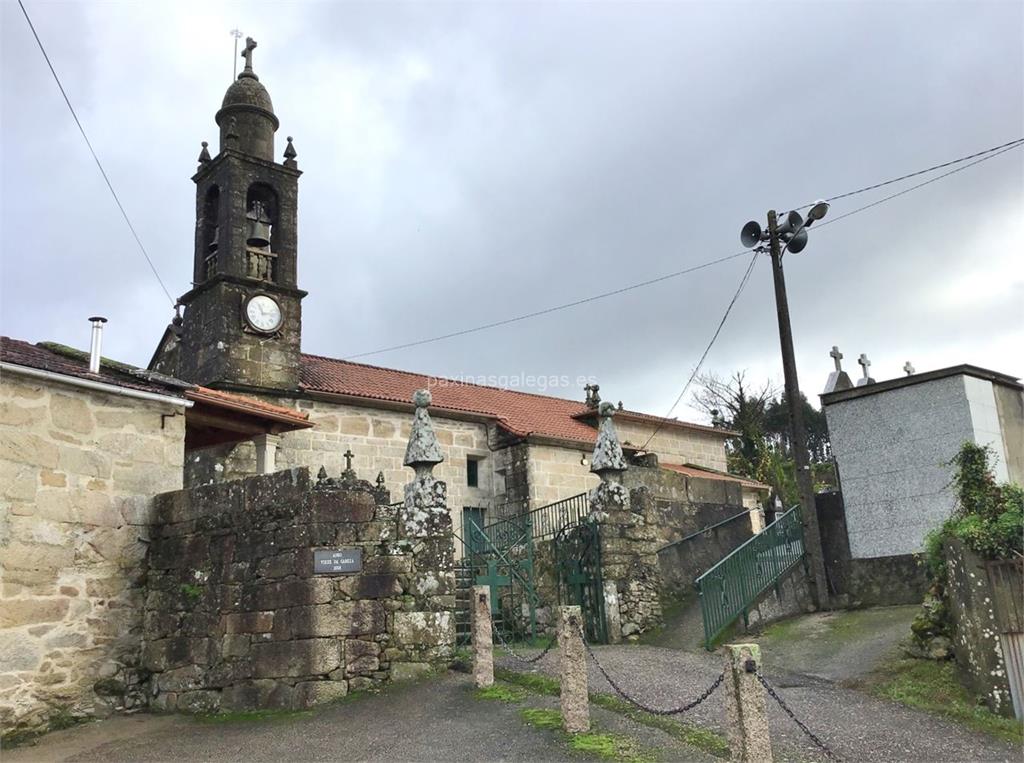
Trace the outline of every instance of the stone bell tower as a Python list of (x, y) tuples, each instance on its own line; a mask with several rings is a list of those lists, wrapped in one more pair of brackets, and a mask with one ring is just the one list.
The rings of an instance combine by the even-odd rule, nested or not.
[(301, 327), (301, 300), (307, 293), (297, 288), (297, 182), (300, 175), (291, 136), (287, 139), (283, 163), (274, 162), (274, 137), (279, 125), (269, 94), (253, 70), (252, 60), (256, 42), (249, 37), (243, 54), (246, 65), (226, 93), (215, 119), (220, 131), (218, 155), (212, 157), (204, 141), (194, 180), (197, 192), (193, 288), (179, 299), (185, 310), (178, 329), (177, 373), (183, 379), (208, 386), (290, 390), (298, 388)]

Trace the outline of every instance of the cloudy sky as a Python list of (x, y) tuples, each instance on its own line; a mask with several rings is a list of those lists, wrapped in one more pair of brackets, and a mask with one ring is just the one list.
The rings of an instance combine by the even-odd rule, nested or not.
[[(739, 252), (738, 230), (749, 219), (841, 193), (1024, 136), (1024, 4), (1018, 2), (786, 3), (608, 2), (395, 3), (25, 2), (80, 118), (171, 294), (185, 293), (191, 275), (195, 161), (202, 139), (216, 145), (215, 112), (232, 76), (234, 26), (259, 41), (254, 64), (281, 120), (277, 150), (293, 134), (300, 167), (299, 274), (305, 289), (303, 350), (342, 358), (539, 310)], [(1018, 149), (885, 204), (812, 232), (808, 249), (785, 260), (802, 386), (814, 397), (830, 371), (829, 347), (839, 344), (850, 366), (865, 351), (876, 379), (895, 377), (906, 359), (923, 371), (965, 362), (1024, 376), (1024, 149)], [(90, 314), (109, 316), (104, 354), (145, 366), (173, 311), (116, 209), (14, 1), (2, 2), (2, 278), (0, 332), (17, 338), (87, 346)], [(571, 384), (548, 391), (582, 400), (576, 377), (595, 376), (605, 397), (651, 413), (666, 413), (704, 348), (748, 265), (740, 258), (689, 275), (571, 309), (468, 336), (360, 358), (365, 362), (447, 376), (569, 377)], [(770, 268), (761, 260), (707, 360), (707, 370), (782, 380)], [(835, 203), (834, 218), (904, 185)]]

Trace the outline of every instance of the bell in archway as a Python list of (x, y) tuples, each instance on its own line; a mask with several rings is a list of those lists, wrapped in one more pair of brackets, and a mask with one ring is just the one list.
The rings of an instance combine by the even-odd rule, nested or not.
[(208, 252), (212, 254), (217, 251), (218, 247), (219, 239), (219, 226), (215, 226), (212, 239), (208, 245)]
[(271, 234), (271, 221), (264, 209), (262, 202), (254, 201), (247, 215), (247, 236), (246, 243), (250, 247), (263, 249), (269, 247)]

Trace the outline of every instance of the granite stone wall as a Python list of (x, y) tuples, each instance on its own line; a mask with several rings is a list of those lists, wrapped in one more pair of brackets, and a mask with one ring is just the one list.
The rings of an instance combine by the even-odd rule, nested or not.
[[(397, 490), (408, 478), (409, 472), (402, 464), (412, 422), (408, 412), (382, 410), (317, 400), (275, 398), (267, 400), (308, 413), (314, 428), (282, 433), (276, 455), (277, 469), (308, 468), (315, 472), (323, 465), (331, 476), (340, 474), (347, 465), (343, 454), (350, 449), (354, 454), (352, 467), (360, 478), (373, 482), (381, 472), (386, 484)], [(499, 481), (494, 456), (488, 446), (488, 433), (486, 424), (444, 418), (437, 414), (433, 419), (435, 432), (446, 459), (434, 471), (449, 487), (449, 500), (455, 532), (462, 536), (462, 506), (492, 508), (496, 502), (495, 487)], [(257, 475), (255, 447), (250, 441), (234, 445), (218, 446), (190, 452), (186, 464), (186, 485), (198, 485)], [(477, 487), (468, 487), (466, 462), (469, 457), (479, 460), (479, 483)]]
[[(997, 611), (1000, 603), (1018, 613), (1024, 610), (1021, 600), (1021, 575), (1019, 571), (1013, 576), (1002, 576), (999, 582), (1000, 590), (996, 590), (981, 558), (958, 540), (947, 541), (944, 548), (947, 570), (946, 592), (953, 629), (953, 644), (958, 675), (962, 682), (996, 714), (1012, 717), (1014, 712), (1001, 640), (1002, 625), (1014, 613)], [(1019, 630), (1020, 622), (1011, 627)]]
[(0, 681), (0, 726), (5, 734), (46, 729), (53, 718), (108, 716), (112, 711), (141, 707), (139, 660), (144, 595), (142, 567), (155, 493), (180, 488), (184, 441), (184, 408), (173, 404), (135, 399), (6, 373), (0, 387)]
[[(350, 473), (339, 479), (311, 480), (308, 470), (302, 468), (160, 495), (149, 559), (149, 592), (146, 602), (143, 668), (151, 673), (149, 692), (153, 708), (195, 712), (260, 708), (302, 708), (343, 696), (348, 692), (419, 675), (450, 660), (454, 646), (454, 584), (452, 534), (447, 512), (427, 516), (420, 508), (389, 505), (387, 497)], [(360, 570), (342, 574), (314, 574), (315, 549), (361, 550)]]
[[(750, 514), (744, 504), (740, 483), (691, 477), (670, 470), (653, 467), (633, 466), (623, 474), (623, 483), (628, 489), (645, 488), (650, 498), (648, 523), (653, 528), (657, 545), (658, 562), (666, 594), (679, 595), (691, 589), (694, 580), (753, 534)], [(704, 528), (712, 526), (731, 518), (728, 523), (692, 538), (682, 540)]]

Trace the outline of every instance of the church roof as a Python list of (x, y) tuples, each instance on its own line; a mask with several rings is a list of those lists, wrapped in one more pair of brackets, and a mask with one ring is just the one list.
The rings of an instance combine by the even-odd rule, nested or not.
[(760, 490), (769, 490), (770, 486), (762, 482), (730, 474), (688, 464), (684, 465), (659, 462), (658, 466), (687, 476), (707, 479), (736, 482), (745, 487)]
[[(301, 368), (301, 384), (305, 390), (408, 405), (414, 390), (428, 388), (433, 396), (432, 409), (445, 410), (476, 414), (496, 419), (501, 427), (517, 437), (538, 436), (594, 444), (597, 430), (580, 419), (593, 411), (586, 403), (555, 397), (475, 384), (303, 353)], [(681, 421), (635, 413), (651, 423), (661, 422), (663, 426), (703, 431), (723, 437), (733, 436), (731, 432)]]

